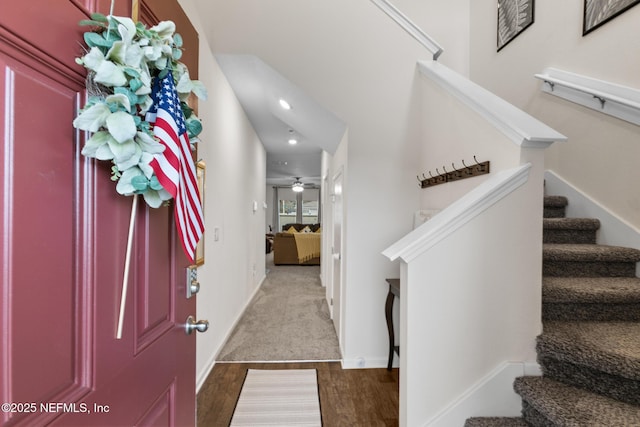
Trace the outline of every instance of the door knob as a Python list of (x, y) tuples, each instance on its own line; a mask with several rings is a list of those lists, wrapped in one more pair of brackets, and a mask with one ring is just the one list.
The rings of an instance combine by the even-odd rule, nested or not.
[(185, 334), (189, 335), (195, 330), (198, 332), (204, 332), (208, 330), (209, 324), (208, 320), (201, 320), (196, 322), (194, 316), (189, 316), (186, 321), (185, 328)]

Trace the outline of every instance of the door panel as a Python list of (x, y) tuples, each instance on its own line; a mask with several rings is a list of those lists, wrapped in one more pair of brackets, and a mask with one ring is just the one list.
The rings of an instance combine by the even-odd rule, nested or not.
[(149, 410), (135, 425), (137, 427), (157, 426), (164, 425), (169, 425), (171, 421), (171, 409), (174, 405), (174, 389), (173, 385), (167, 390), (156, 400)]
[[(6, 55), (0, 55), (0, 78), (5, 110), (2, 122), (3, 145), (0, 156), (3, 196), (0, 209), (2, 229), (2, 315), (0, 322), (3, 333), (0, 378), (4, 378), (2, 402), (30, 402), (73, 398), (87, 390), (88, 380), (85, 358), (88, 351), (88, 342), (81, 314), (86, 305), (82, 269), (84, 254), (77, 249), (83, 244), (80, 219), (82, 207), (78, 203), (78, 145), (74, 144), (73, 131), (68, 124), (73, 120), (77, 101), (77, 92), (51, 78), (52, 68), (44, 67), (37, 71), (23, 65)], [(57, 108), (57, 121), (42, 121), (50, 113), (52, 104)], [(2, 420), (21, 419), (21, 414), (4, 413)], [(51, 208), (58, 211), (52, 216)]]
[[(175, 268), (171, 263), (153, 264), (153, 260), (172, 260), (171, 248), (174, 244), (170, 231), (173, 226), (173, 218), (172, 207), (162, 207), (158, 209), (145, 209), (138, 215), (137, 224), (139, 226), (136, 238), (135, 252), (137, 256), (136, 269), (137, 284), (135, 302), (135, 310), (137, 314), (136, 325), (137, 334), (136, 339), (136, 354), (159, 337), (171, 329), (175, 320), (175, 291), (176, 283), (172, 273)], [(161, 229), (163, 233), (153, 233)], [(168, 246), (165, 242), (172, 242)]]
[[(173, 206), (150, 210), (141, 199), (136, 214), (136, 224), (122, 340), (115, 339), (132, 198), (118, 195), (110, 178), (110, 164), (87, 159), (80, 154), (84, 136), (74, 130), (71, 124), (84, 95), (84, 70), (73, 62), (81, 52), (82, 28), (76, 24), (94, 9), (107, 14), (110, 2), (103, 0), (35, 0), (28, 2), (3, 2), (0, 18), (0, 116), (0, 176), (3, 194), (0, 198), (0, 258), (0, 311), (0, 402), (37, 403), (34, 411), (1, 412), (0, 423), (4, 426), (28, 426), (37, 425), (70, 426), (193, 425), (195, 421), (195, 335), (185, 335), (184, 320), (195, 313), (195, 298), (185, 299), (187, 261), (178, 242), (173, 221)], [(117, 1), (115, 15), (130, 15), (132, 6)], [(177, 28), (183, 34), (195, 31), (182, 22)], [(184, 56), (197, 55), (197, 46)]]

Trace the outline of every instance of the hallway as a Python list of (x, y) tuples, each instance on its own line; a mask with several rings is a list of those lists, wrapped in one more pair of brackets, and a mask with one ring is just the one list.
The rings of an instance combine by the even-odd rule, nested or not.
[(265, 280), (244, 313), (217, 357), (217, 361), (232, 362), (293, 361), (336, 361), (341, 359), (338, 341), (325, 297), (325, 288), (320, 285), (320, 266), (307, 266), (273, 265), (273, 253), (269, 253), (266, 261), (267, 275)]
[(225, 427), (229, 425), (248, 369), (316, 369), (318, 373), (318, 385), (323, 426), (372, 426), (389, 427), (398, 425), (399, 404), (399, 371), (382, 369), (342, 369), (338, 342), (319, 277), (320, 266), (277, 266), (273, 264), (273, 253), (269, 253), (266, 261), (267, 277), (218, 356), (216, 364), (198, 393), (197, 402), (197, 425), (201, 427)]

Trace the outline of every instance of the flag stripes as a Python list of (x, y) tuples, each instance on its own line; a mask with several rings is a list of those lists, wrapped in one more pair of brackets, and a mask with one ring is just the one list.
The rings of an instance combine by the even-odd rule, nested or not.
[(153, 133), (166, 147), (164, 153), (156, 154), (150, 163), (160, 183), (175, 199), (174, 215), (180, 239), (186, 255), (193, 264), (195, 257), (195, 252), (197, 244), (204, 232), (204, 221), (200, 197), (197, 182), (196, 169), (191, 154), (190, 145), (178, 96), (174, 84), (172, 75), (170, 71), (163, 79), (155, 78), (152, 95), (155, 101), (148, 117), (155, 117)]

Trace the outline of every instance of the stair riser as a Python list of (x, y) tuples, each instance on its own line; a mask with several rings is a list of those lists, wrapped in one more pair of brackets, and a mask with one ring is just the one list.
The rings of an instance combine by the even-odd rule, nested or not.
[(533, 427), (545, 427), (554, 426), (554, 424), (539, 412), (531, 405), (527, 401), (523, 399), (522, 404), (522, 415), (526, 422), (527, 422)]
[(543, 320), (578, 321), (640, 321), (640, 303), (634, 304), (596, 304), (564, 303), (543, 303), (542, 312), (542, 316)]
[(564, 362), (545, 354), (539, 349), (538, 361), (542, 368), (544, 375), (550, 378), (622, 401), (628, 403), (636, 405), (640, 405), (640, 381), (609, 374), (590, 367), (576, 365), (568, 362)]
[(475, 417), (469, 419), (465, 421), (464, 427), (530, 427), (522, 418), (506, 417), (497, 417), (481, 418)]
[(596, 244), (596, 232), (593, 230), (568, 230), (546, 229), (543, 232), (543, 243), (578, 244)]
[(543, 263), (543, 276), (556, 277), (635, 277), (635, 273), (636, 267), (635, 263), (627, 262), (594, 262), (572, 261), (557, 261), (545, 260)]
[(545, 207), (544, 206), (543, 214), (544, 218), (564, 218), (565, 216), (565, 208)]

